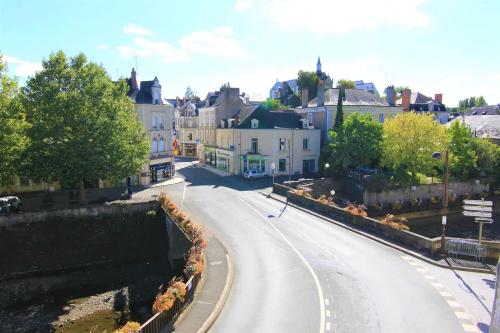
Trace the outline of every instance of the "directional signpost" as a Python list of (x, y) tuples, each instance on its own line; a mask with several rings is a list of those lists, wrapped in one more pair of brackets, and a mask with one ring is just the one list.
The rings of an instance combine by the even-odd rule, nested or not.
[(466, 216), (474, 217), (476, 223), (479, 223), (479, 234), (478, 239), (481, 243), (482, 235), (482, 229), (484, 223), (493, 223), (492, 215), (493, 209), (493, 201), (486, 201), (482, 200), (464, 200), (463, 215)]

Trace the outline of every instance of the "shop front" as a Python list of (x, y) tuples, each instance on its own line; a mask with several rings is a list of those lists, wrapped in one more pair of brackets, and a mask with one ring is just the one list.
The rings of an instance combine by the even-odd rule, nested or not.
[(252, 171), (261, 173), (262, 174), (266, 174), (267, 172), (266, 161), (270, 160), (269, 159), (269, 156), (256, 155), (252, 154), (253, 155), (244, 155), (240, 157), (241, 165), (241, 169), (242, 173), (244, 173), (248, 171)]
[(197, 155), (197, 144), (195, 143), (183, 143), (182, 146), (182, 150), (183, 156), (188, 157), (196, 157)]
[(213, 147), (204, 147), (203, 154), (204, 159), (204, 163), (211, 166), (216, 166), (216, 149)]
[(216, 166), (217, 168), (226, 172), (231, 173), (234, 169), (232, 166), (233, 162), (231, 162), (233, 158), (233, 152), (228, 150), (220, 149), (216, 149), (216, 162), (217, 160)]

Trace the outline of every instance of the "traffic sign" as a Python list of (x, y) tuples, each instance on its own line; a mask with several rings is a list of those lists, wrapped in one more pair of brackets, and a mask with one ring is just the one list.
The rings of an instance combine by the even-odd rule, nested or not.
[(271, 163), (271, 169), (274, 170), (275, 170), (275, 163), (273, 163), (275, 162)]
[(488, 223), (490, 224), (494, 222), (493, 219), (489, 218), (481, 218), (477, 217), (474, 219), (476, 223)]
[(492, 201), (476, 200), (463, 200), (463, 203), (466, 205), (471, 205), (488, 206), (493, 206), (493, 202)]
[(477, 217), (490, 218), (492, 217), (492, 214), (487, 212), (468, 211), (467, 211), (464, 211), (463, 214), (465, 216)]
[(492, 207), (488, 207), (474, 206), (468, 205), (470, 206), (465, 205), (467, 206), (463, 206), (464, 211), (465, 210), (474, 211), (491, 212), (493, 211)]

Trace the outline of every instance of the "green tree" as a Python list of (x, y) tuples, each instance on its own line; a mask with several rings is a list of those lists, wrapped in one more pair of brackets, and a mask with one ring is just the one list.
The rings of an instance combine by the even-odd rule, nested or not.
[(341, 79), (337, 81), (337, 87), (339, 88), (341, 87), (347, 89), (355, 89), (355, 85), (354, 81), (346, 79)]
[(475, 152), (477, 156), (476, 162), (478, 174), (480, 176), (489, 176), (493, 178), (497, 184), (500, 182), (500, 147), (496, 145), (487, 139), (477, 138), (475, 136), (471, 142), (472, 147)]
[(27, 85), (23, 90), (23, 98), (28, 121), (32, 125), (28, 132), (31, 142), (25, 153), (26, 171), (30, 177), (36, 180), (58, 181), (67, 186), (79, 186), (81, 203), (86, 203), (85, 181), (95, 182), (99, 179), (120, 179), (138, 172), (145, 161), (150, 148), (144, 127), (138, 122), (131, 100), (126, 96), (127, 87), (124, 79), (115, 84), (102, 67), (87, 60), (83, 53), (69, 59), (60, 50), (42, 62), (43, 70), (28, 80)]
[(190, 86), (187, 86), (185, 94), (185, 97), (188, 99), (190, 99), (194, 97), (194, 94)]
[(19, 90), (16, 81), (7, 76), (7, 67), (3, 60), (2, 54), (0, 56), (0, 185), (9, 185), (13, 183), (15, 176), (19, 174), (18, 166), (20, 161), (20, 157), (28, 142), (25, 132), (27, 125), (25, 118), (19, 99)]
[(382, 150), (382, 135), (383, 131), (382, 126), (379, 122), (375, 121), (371, 115), (367, 114), (362, 115), (358, 113), (352, 113), (342, 125), (342, 131), (330, 131), (330, 144), (328, 145), (329, 155), (329, 165), (338, 171), (347, 168), (353, 168), (363, 166), (373, 166), (377, 164), (380, 158)]
[(343, 87), (339, 87), (339, 93), (337, 106), (337, 110), (335, 119), (334, 128), (333, 126), (334, 131), (338, 132), (342, 131), (343, 123), (343, 102), (345, 95), (345, 91)]
[(460, 112), (463, 112), (467, 109), (472, 107), (476, 107), (487, 106), (487, 103), (483, 95), (478, 97), (473, 96), (459, 101), (459, 103), (458, 108)]
[(436, 121), (432, 115), (411, 112), (399, 113), (395, 118), (385, 120), (383, 127), (383, 136), (382, 165), (395, 170), (404, 170), (410, 173), (414, 181), (416, 179), (417, 173), (432, 174), (435, 167), (441, 166), (442, 161), (437, 160), (432, 157), (433, 152), (438, 151), (442, 152), (448, 147), (449, 139), (445, 128)]
[(224, 92), (224, 91), (226, 88), (230, 88), (230, 83), (228, 82), (229, 83), (225, 83), (220, 87), (219, 91)]
[(316, 72), (311, 72), (307, 71), (299, 70), (297, 83), (299, 88), (299, 93), (301, 97), (302, 91), (302, 89), (307, 88), (308, 90), (308, 96), (309, 100), (314, 99), (317, 95), (317, 91), (319, 82), (319, 78)]
[(280, 100), (278, 99), (267, 98), (263, 103), (264, 108), (269, 111), (273, 110), (286, 109), (287, 107), (281, 104)]
[(450, 141), (450, 147), (449, 168), (451, 176), (458, 179), (470, 179), (478, 176), (478, 172), (477, 161), (478, 157), (472, 143), (473, 139), (473, 135), (470, 129), (459, 121), (453, 121), (449, 129)]

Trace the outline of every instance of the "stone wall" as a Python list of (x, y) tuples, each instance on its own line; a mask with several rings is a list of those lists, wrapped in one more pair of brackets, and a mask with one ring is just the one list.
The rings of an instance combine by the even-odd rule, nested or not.
[(0, 307), (4, 307), (32, 299), (45, 297), (64, 290), (81, 288), (106, 287), (128, 282), (147, 273), (148, 276), (165, 276), (171, 269), (168, 260), (168, 240), (163, 214), (159, 211), (158, 202), (153, 202), (127, 205), (117, 204), (96, 207), (38, 213), (15, 214), (0, 218), (0, 292)]
[[(374, 206), (379, 203), (382, 203), (388, 205), (398, 200), (406, 202), (419, 198), (423, 200), (428, 200), (434, 196), (442, 198), (444, 188), (444, 184), (432, 184), (428, 185), (423, 185), (415, 186), (415, 190), (413, 192), (410, 188), (387, 190), (378, 193), (365, 191), (363, 199), (364, 205), (369, 206)], [(461, 182), (459, 183), (450, 183), (448, 189), (458, 197), (462, 197), (466, 192), (470, 195), (474, 194), (478, 194), (484, 191), (489, 192), (489, 184), (485, 184), (481, 183), (476, 185), (472, 182)]]

